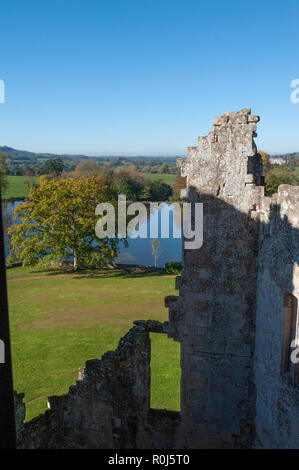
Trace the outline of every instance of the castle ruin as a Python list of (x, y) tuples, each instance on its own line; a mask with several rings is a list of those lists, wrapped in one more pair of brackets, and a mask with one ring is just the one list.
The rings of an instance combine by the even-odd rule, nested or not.
[[(111, 449), (148, 448), (299, 448), (299, 365), (290, 357), (299, 342), (298, 312), (299, 282), (299, 187), (282, 185), (273, 197), (264, 197), (262, 163), (254, 142), (258, 117), (251, 115), (250, 109), (227, 113), (215, 119), (212, 131), (207, 136), (199, 138), (197, 146), (188, 148), (188, 158), (180, 160), (181, 174), (186, 177), (187, 184), (184, 196), (188, 202), (203, 202), (203, 246), (197, 250), (183, 249), (183, 274), (175, 280), (179, 295), (167, 297), (165, 301), (169, 311), (169, 322), (140, 321), (121, 339), (116, 351), (105, 353), (102, 358), (86, 362), (85, 369), (80, 369), (77, 382), (66, 395), (50, 397), (46, 413), (24, 424), (23, 395), (15, 395), (18, 444), (20, 448), (107, 448)], [(150, 409), (150, 332), (164, 334), (181, 344), (181, 410), (177, 412)]]

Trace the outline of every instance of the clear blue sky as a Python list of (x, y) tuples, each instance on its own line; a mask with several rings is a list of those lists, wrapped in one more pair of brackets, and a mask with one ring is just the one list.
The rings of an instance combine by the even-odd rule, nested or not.
[(290, 99), (290, 82), (299, 76), (299, 0), (215, 0), (211, 1), (175, 0), (1, 0), (0, 78), (6, 83), (6, 104), (0, 104), (0, 144), (28, 150), (61, 153), (110, 154), (177, 155), (185, 153), (186, 146), (196, 144), (198, 135), (204, 135), (210, 131), (214, 115), (251, 106), (253, 113), (261, 116), (256, 142), (258, 147), (271, 153), (299, 151), (299, 104), (293, 104)]

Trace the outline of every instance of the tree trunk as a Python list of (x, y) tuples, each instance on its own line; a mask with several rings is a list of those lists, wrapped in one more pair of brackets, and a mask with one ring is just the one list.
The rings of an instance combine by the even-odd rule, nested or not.
[(78, 261), (77, 254), (78, 253), (74, 252), (74, 256), (73, 267), (76, 272), (78, 269)]

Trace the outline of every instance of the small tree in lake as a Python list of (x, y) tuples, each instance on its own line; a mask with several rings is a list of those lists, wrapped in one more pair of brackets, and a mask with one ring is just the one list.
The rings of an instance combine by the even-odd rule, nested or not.
[(157, 267), (157, 261), (160, 256), (162, 252), (162, 250), (160, 246), (160, 240), (158, 239), (153, 239), (151, 242), (152, 254), (154, 258), (154, 266)]
[(112, 262), (118, 254), (118, 248), (117, 239), (97, 239), (95, 232), (95, 227), (99, 217), (94, 214), (97, 204), (111, 200), (109, 188), (99, 186), (94, 178), (83, 178), (79, 180), (70, 178), (63, 180), (43, 180), (39, 186), (31, 188), (28, 200), (22, 204), (17, 206), (15, 210), (15, 218), (21, 217), (22, 223), (12, 226), (9, 231), (12, 248), (10, 259), (22, 261), (24, 265), (33, 265), (38, 264), (46, 266), (56, 265), (73, 257), (74, 270), (95, 265), (102, 266)]

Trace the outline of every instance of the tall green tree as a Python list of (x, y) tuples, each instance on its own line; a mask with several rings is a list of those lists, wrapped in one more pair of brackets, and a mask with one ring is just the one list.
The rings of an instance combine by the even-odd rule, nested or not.
[(173, 191), (171, 186), (159, 179), (152, 181), (149, 188), (151, 197), (150, 198), (151, 201), (166, 201), (168, 200), (170, 196), (172, 196)]
[(64, 180), (44, 179), (39, 186), (31, 188), (28, 199), (25, 203), (17, 206), (15, 210), (15, 218), (21, 217), (22, 223), (10, 227), (9, 233), (12, 249), (10, 260), (15, 259), (23, 262), (23, 265), (33, 265), (38, 264), (47, 266), (56, 265), (73, 257), (74, 270), (95, 265), (101, 266), (111, 263), (118, 254), (118, 239), (97, 239), (95, 232), (95, 227), (99, 217), (95, 215), (95, 209), (98, 203), (111, 201), (111, 195), (108, 187), (102, 187), (92, 178), (83, 178), (79, 180), (70, 178)]
[(118, 194), (122, 194), (126, 195), (127, 199), (131, 201), (136, 201), (141, 199), (142, 194), (147, 182), (137, 171), (135, 165), (130, 165), (130, 166), (122, 168), (118, 170), (114, 173), (114, 185), (116, 190)]
[(53, 177), (55, 177), (59, 176), (62, 172), (64, 168), (64, 164), (62, 160), (60, 159), (47, 159), (44, 165), (44, 173)]
[(278, 186), (282, 184), (297, 185), (298, 183), (297, 179), (295, 175), (289, 168), (279, 166), (274, 168), (267, 172), (265, 179), (266, 193), (269, 196), (277, 192)]

